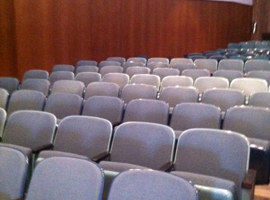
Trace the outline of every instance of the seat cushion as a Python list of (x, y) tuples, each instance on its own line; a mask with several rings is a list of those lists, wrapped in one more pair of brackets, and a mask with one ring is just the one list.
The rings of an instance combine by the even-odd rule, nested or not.
[(0, 145), (3, 146), (9, 147), (20, 151), (30, 160), (31, 160), (32, 156), (32, 150), (30, 148), (17, 145), (5, 143), (1, 143)]
[(131, 169), (149, 169), (149, 168), (138, 165), (131, 164), (119, 162), (106, 161), (102, 161), (99, 163), (102, 169), (107, 170), (117, 172), (121, 172)]

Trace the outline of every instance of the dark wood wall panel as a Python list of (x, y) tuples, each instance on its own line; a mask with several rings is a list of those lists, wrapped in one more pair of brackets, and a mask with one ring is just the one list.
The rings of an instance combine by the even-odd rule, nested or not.
[[(140, 55), (151, 57), (157, 56), (180, 57), (190, 52), (195, 52), (225, 48), (228, 42), (237, 42), (250, 39), (250, 27), (252, 16), (252, 7), (232, 3), (212, 2), (196, 0), (131, 0), (127, 1), (119, 0), (48, 0), (17, 0), (11, 1), (7, 0), (4, 6), (8, 8), (13, 7), (14, 17), (11, 21), (8, 16), (4, 16), (4, 23), (14, 28), (14, 34), (5, 37), (15, 45), (7, 55), (1, 55), (1, 60), (9, 60), (15, 57), (17, 71), (12, 71), (14, 76), (21, 78), (25, 71), (34, 68), (50, 70), (55, 63), (68, 63), (72, 64), (81, 59), (94, 59), (99, 61), (109, 56), (121, 56), (128, 57)], [(1, 75), (9, 75), (9, 66), (4, 66), (5, 70), (1, 71)]]

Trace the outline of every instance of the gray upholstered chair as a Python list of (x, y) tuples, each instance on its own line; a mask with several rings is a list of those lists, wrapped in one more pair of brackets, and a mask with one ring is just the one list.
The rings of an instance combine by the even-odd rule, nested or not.
[(121, 66), (121, 63), (117, 61), (112, 61), (104, 60), (102, 61), (98, 64), (98, 65), (100, 69), (105, 66)]
[(151, 63), (162, 63), (169, 64), (169, 59), (164, 57), (152, 57), (147, 60), (147, 65)]
[(186, 180), (182, 178), (171, 175), (167, 173), (157, 171), (149, 170), (132, 170), (121, 173), (117, 176), (113, 182), (110, 191), (109, 195), (108, 200), (116, 200), (123, 199), (127, 200), (142, 199), (157, 199), (168, 200), (177, 199), (194, 200), (198, 200), (198, 195), (196, 190), (192, 184)]
[(111, 123), (107, 120), (95, 117), (83, 116), (70, 116), (63, 119), (59, 125), (56, 134), (53, 150), (49, 150), (41, 151), (38, 158), (38, 162), (50, 157), (59, 157), (57, 156), (66, 157), (74, 157), (87, 159), (91, 159), (98, 162), (99, 156), (109, 152), (109, 148), (111, 140), (112, 134), (112, 127)]
[(159, 68), (169, 68), (169, 64), (168, 63), (156, 62), (151, 62), (147, 64), (147, 66), (150, 70), (150, 73), (152, 73), (154, 69)]
[(109, 161), (101, 161), (100, 166), (105, 170), (111, 171), (120, 172), (130, 169), (142, 169), (147, 168), (164, 170), (165, 171), (170, 169), (173, 159), (173, 154), (175, 142), (175, 138), (173, 130), (169, 127), (164, 125), (152, 123), (142, 122), (129, 122), (121, 124), (117, 127), (115, 131), (111, 149), (110, 154)]
[(51, 88), (51, 94), (56, 93), (65, 93), (76, 94), (80, 96), (83, 96), (84, 91), (85, 87), (85, 84), (83, 82), (75, 80), (57, 80), (59, 81), (55, 81)]
[(270, 69), (270, 61), (268, 60), (266, 60), (253, 59), (246, 61), (246, 62), (244, 66), (244, 71), (247, 72), (257, 70), (264, 70), (269, 71)]
[(182, 71), (182, 76), (184, 76), (191, 77), (193, 80), (194, 82), (197, 78), (202, 77), (210, 77), (211, 74), (209, 70), (207, 69), (199, 69), (195, 68), (197, 69), (186, 69)]
[(207, 69), (212, 75), (213, 73), (213, 72), (217, 70), (217, 67), (218, 63), (216, 59), (197, 59), (194, 61), (194, 65), (195, 64), (197, 69)]
[(242, 60), (238, 59), (225, 59), (221, 60), (218, 64), (218, 70), (233, 70), (243, 72), (244, 64), (244, 62)]
[(5, 110), (6, 109), (0, 108), (0, 138), (2, 138), (3, 130), (4, 132), (4, 127), (6, 122), (7, 114)]
[(270, 92), (256, 92), (258, 93), (253, 93), (250, 97), (248, 103), (248, 105), (253, 106), (261, 107), (265, 107), (270, 109)]
[(50, 86), (50, 82), (46, 79), (36, 79), (32, 78), (30, 79), (23, 80), (22, 85), (21, 83), (20, 89), (34, 90), (42, 92), (46, 97), (49, 93)]
[(83, 66), (97, 66), (98, 62), (97, 64), (97, 61), (91, 60), (81, 60), (77, 61), (75, 65), (76, 67)]
[(267, 81), (268, 85), (270, 84), (270, 68), (268, 71), (264, 70), (250, 71), (245, 74), (246, 77), (255, 78), (259, 78), (263, 79)]
[[(0, 170), (0, 195), (1, 199), (5, 200), (6, 199), (23, 199), (27, 174), (28, 169), (29, 165), (28, 159), (23, 153), (16, 149), (3, 146), (2, 147), (0, 143), (0, 161), (1, 165)], [(5, 196), (7, 198), (2, 198)]]
[(122, 98), (124, 102), (127, 103), (132, 100), (135, 99), (143, 98), (144, 99), (156, 99), (157, 95), (157, 89), (155, 86), (143, 84), (128, 84), (122, 89), (121, 96), (121, 100)]
[(146, 99), (135, 99), (133, 100), (132, 100), (127, 104), (125, 112), (123, 121), (125, 122), (132, 121), (136, 121), (149, 122), (162, 124), (166, 125), (168, 122), (169, 109), (169, 105), (163, 101), (158, 100)]
[(9, 115), (18, 110), (35, 110), (42, 111), (46, 100), (46, 96), (41, 92), (33, 90), (18, 90), (14, 92), (11, 94), (9, 102), (7, 109), (7, 114)]
[(223, 77), (228, 79), (230, 83), (233, 79), (239, 78), (242, 78), (244, 75), (242, 71), (232, 70), (218, 70), (214, 72), (213, 75), (215, 77)]
[(109, 57), (105, 60), (112, 61), (116, 61), (121, 63), (122, 66), (126, 61), (126, 58), (122, 57)]
[(167, 76), (175, 76), (180, 75), (180, 71), (178, 69), (174, 68), (163, 68), (157, 67), (159, 68), (155, 68), (152, 73), (152, 74), (157, 75), (159, 76), (161, 81), (162, 81), (163, 78)]
[(18, 89), (19, 85), (19, 80), (17, 78), (13, 77), (0, 77), (0, 88), (3, 88), (7, 90), (9, 94), (12, 94), (12, 92)]
[(186, 58), (173, 58), (170, 63), (170, 66), (173, 68), (175, 68), (179, 70), (180, 72), (181, 74), (183, 70), (188, 69), (195, 69), (196, 67), (196, 66), (193, 61), (192, 59)]
[(57, 118), (58, 123), (65, 117), (72, 115), (80, 115), (81, 113), (83, 98), (75, 94), (63, 93), (55, 93), (48, 96), (44, 109), (44, 111), (49, 112), (55, 115)]
[(156, 75), (150, 74), (136, 74), (131, 77), (130, 82), (132, 84), (145, 84), (154, 86), (158, 89), (159, 89), (160, 83), (160, 77)]
[(235, 131), (243, 134), (249, 138), (251, 151), (250, 158), (250, 169), (257, 169), (257, 183), (267, 184), (269, 183), (270, 169), (270, 136), (269, 132), (270, 128), (270, 110), (267, 108), (247, 106), (236, 106), (228, 109), (225, 115), (223, 126), (223, 129), (228, 130)]
[[(249, 152), (249, 143), (246, 137), (238, 133), (215, 129), (190, 129), (182, 133), (182, 134), (178, 139), (178, 143), (177, 147), (174, 167), (176, 171), (170, 172), (173, 174), (189, 180), (194, 183), (199, 191), (199, 196), (200, 200), (211, 199), (251, 199), (254, 185), (249, 184), (247, 188), (252, 190), (242, 189), (241, 186), (248, 172)], [(252, 178), (254, 181), (254, 173), (252, 173)]]
[(82, 115), (100, 117), (108, 120), (114, 125), (121, 123), (124, 110), (124, 101), (117, 97), (105, 96), (93, 96), (89, 98), (84, 102), (84, 106), (82, 111)]
[(71, 200), (77, 199), (84, 200), (101, 200), (103, 191), (104, 181), (104, 176), (103, 172), (98, 165), (93, 162), (81, 159), (64, 157), (55, 157), (53, 158), (49, 158), (39, 163), (35, 169), (31, 180), (29, 188), (27, 193), (26, 200), (41, 200), (45, 199), (56, 200), (60, 199)]
[(218, 129), (220, 128), (221, 118), (221, 113), (220, 108), (217, 107), (213, 105), (201, 103), (195, 103), (189, 102), (191, 103), (183, 103), (176, 105), (173, 111), (170, 123), (170, 125), (175, 131), (176, 136), (178, 139), (178, 136), (182, 134), (182, 132), (188, 129), (193, 128), (214, 128)]
[(44, 70), (36, 70), (32, 69), (34, 70), (29, 70), (24, 73), (23, 77), (23, 81), (27, 79), (47, 79), (49, 78), (49, 74), (48, 71)]
[(7, 90), (3, 88), (0, 88), (0, 108), (6, 109), (8, 102), (9, 98), (9, 94)]
[(121, 66), (117, 66), (111, 65), (109, 66), (105, 66), (100, 69), (100, 73), (102, 77), (103, 76), (106, 74), (111, 73), (122, 73), (123, 71), (123, 67)]
[(203, 93), (206, 90), (212, 88), (229, 88), (229, 83), (228, 79), (221, 77), (199, 77), (195, 80), (194, 84), (194, 88), (195, 86), (199, 91), (199, 93)]
[(129, 83), (129, 76), (127, 74), (121, 73), (107, 73), (109, 74), (105, 74), (102, 79), (103, 82), (108, 82), (117, 83), (115, 84), (119, 85), (120, 89), (124, 88), (123, 87)]
[(193, 79), (191, 77), (183, 76), (166, 76), (168, 77), (163, 78), (161, 84), (161, 89), (169, 86), (185, 86), (183, 87), (193, 86)]
[(59, 80), (74, 80), (74, 73), (69, 71), (54, 71), (56, 72), (52, 72), (49, 77), (49, 82), (50, 80), (51, 85), (55, 84), (53, 83)]
[(147, 62), (147, 59), (142, 57), (131, 57), (127, 59), (127, 63), (141, 63), (145, 66)]
[(150, 69), (146, 67), (138, 66), (129, 66), (131, 67), (127, 67), (125, 71), (125, 73), (129, 75), (129, 77), (131, 77), (136, 74), (148, 74), (150, 73)]
[(119, 96), (120, 88), (116, 83), (108, 82), (91, 82), (93, 83), (89, 83), (85, 90), (84, 100), (85, 99), (86, 101), (89, 97), (96, 96), (113, 96), (117, 97)]
[(96, 66), (88, 65), (84, 66), (85, 65), (76, 67), (75, 72), (76, 76), (78, 73), (85, 72), (98, 72), (99, 68)]
[(57, 64), (52, 67), (52, 72), (59, 71), (67, 71), (74, 72), (75, 71), (75, 67), (73, 65), (65, 64)]
[(96, 72), (81, 72), (79, 73), (75, 76), (75, 80), (83, 82), (85, 85), (87, 87), (89, 83), (96, 82), (97, 82), (101, 80), (101, 76), (100, 73)]

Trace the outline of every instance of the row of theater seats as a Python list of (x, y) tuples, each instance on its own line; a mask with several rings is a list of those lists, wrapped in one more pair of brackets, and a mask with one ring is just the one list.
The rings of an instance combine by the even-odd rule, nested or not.
[[(252, 199), (255, 176), (254, 171), (247, 171), (250, 157), (250, 148), (248, 138), (240, 133), (225, 130), (198, 128), (185, 131), (176, 139), (173, 129), (167, 126), (155, 123), (141, 122), (126, 122), (117, 127), (113, 133), (112, 124), (107, 120), (101, 118), (85, 116), (72, 116), (62, 119), (56, 131), (56, 117), (48, 112), (28, 111), (16, 111), (8, 118), (0, 147), (0, 159), (5, 165), (0, 168), (1, 187), (0, 192), (5, 193), (15, 198), (20, 198), (24, 196), (24, 186), (27, 175), (27, 167), (36, 166), (30, 184), (26, 199), (59, 199), (59, 195), (65, 199), (89, 199), (80, 195), (89, 195), (89, 185), (95, 185), (97, 181), (89, 176), (90, 172), (81, 165), (91, 165), (96, 167), (95, 171), (100, 174), (100, 167), (104, 170), (105, 178), (105, 188), (104, 199), (106, 199), (110, 184), (113, 179), (108, 199), (111, 199), (119, 179), (124, 174), (135, 173), (130, 182), (124, 182), (125, 188), (117, 192), (123, 195), (115, 199), (136, 199), (144, 195), (163, 199), (176, 198), (179, 192), (184, 194), (184, 199), (195, 198), (194, 188), (186, 190), (178, 190), (186, 186), (177, 185), (172, 186), (166, 177), (170, 177), (176, 181), (181, 177), (194, 183), (199, 192), (200, 199)], [(92, 191), (101, 199), (101, 191), (96, 188)], [(170, 172), (175, 176), (159, 172), (149, 171), (149, 169)], [(24, 153), (20, 156), (11, 154), (16, 150)], [(95, 164), (88, 162), (89, 159), (98, 163), (99, 167)], [(248, 176), (252, 179), (248, 182), (244, 179)], [(138, 169), (133, 172), (125, 172), (131, 169)], [(103, 179), (99, 179), (99, 183), (103, 186)], [(160, 183), (159, 175), (163, 177)], [(150, 180), (148, 176), (154, 176)], [(79, 182), (82, 178), (84, 183)], [(135, 189), (135, 185), (140, 188)], [(181, 179), (182, 183), (186, 181)]]

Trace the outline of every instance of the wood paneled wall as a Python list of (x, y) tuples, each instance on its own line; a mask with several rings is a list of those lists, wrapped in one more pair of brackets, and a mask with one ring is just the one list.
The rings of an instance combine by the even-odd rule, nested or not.
[(233, 3), (215, 2), (195, 0), (78, 0), (0, 0), (1, 17), (0, 22), (1, 27), (0, 76), (12, 75), (21, 78), (25, 71), (34, 68), (50, 70), (53, 64), (62, 63), (73, 64), (80, 59), (92, 59), (100, 61), (109, 56), (121, 56), (128, 57), (140, 55), (146, 55), (150, 57), (160, 56), (165, 57), (181, 57), (185, 54), (192, 52), (198, 52), (220, 48), (225, 48), (228, 42), (238, 42), (250, 39), (250, 32), (252, 17), (252, 7)]

